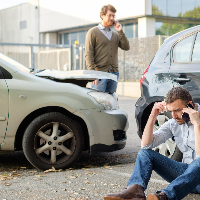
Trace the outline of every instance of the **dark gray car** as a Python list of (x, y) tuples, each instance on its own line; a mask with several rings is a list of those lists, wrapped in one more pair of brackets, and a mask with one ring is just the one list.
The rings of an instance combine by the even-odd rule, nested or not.
[[(141, 97), (137, 100), (136, 105), (136, 109), (135, 114), (138, 127), (138, 135), (141, 137), (148, 118), (152, 108), (155, 102), (164, 101), (166, 94), (170, 89), (174, 87), (181, 86), (185, 88), (189, 91), (193, 98), (195, 102), (200, 104), (200, 93), (199, 89), (200, 85), (200, 26), (196, 26), (178, 33), (166, 39), (145, 71), (142, 78), (140, 82), (141, 86)], [(160, 153), (180, 162), (182, 158), (182, 154), (179, 150), (173, 138), (164, 143), (154, 150), (161, 152)], [(166, 112), (159, 114), (154, 126), (155, 130), (159, 128), (164, 122), (171, 118), (171, 113)]]

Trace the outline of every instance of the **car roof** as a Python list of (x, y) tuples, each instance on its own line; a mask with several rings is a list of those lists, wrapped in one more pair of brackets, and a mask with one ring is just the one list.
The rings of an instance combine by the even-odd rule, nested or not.
[(152, 64), (159, 63), (163, 63), (164, 61), (169, 62), (170, 52), (172, 48), (173, 45), (178, 41), (190, 35), (195, 34), (195, 33), (200, 31), (200, 25), (197, 26), (193, 27), (192, 27), (177, 33), (173, 35), (166, 39), (157, 52), (151, 63)]
[(164, 43), (167, 42), (173, 41), (171, 42), (175, 41), (174, 42), (179, 39), (193, 33), (200, 31), (200, 25), (199, 25), (197, 26), (196, 26), (186, 29), (175, 34), (171, 36), (164, 41)]

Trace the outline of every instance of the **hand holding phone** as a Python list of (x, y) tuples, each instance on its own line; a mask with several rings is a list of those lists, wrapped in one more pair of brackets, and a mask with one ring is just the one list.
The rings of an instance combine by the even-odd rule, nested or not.
[(122, 30), (122, 26), (117, 20), (115, 21), (114, 19), (113, 24), (113, 25), (116, 30), (117, 31), (121, 31)]
[[(187, 124), (190, 120), (189, 114), (184, 112), (182, 115), (182, 118)], [(189, 102), (186, 107), (186, 108), (190, 108), (194, 109), (194, 108)]]

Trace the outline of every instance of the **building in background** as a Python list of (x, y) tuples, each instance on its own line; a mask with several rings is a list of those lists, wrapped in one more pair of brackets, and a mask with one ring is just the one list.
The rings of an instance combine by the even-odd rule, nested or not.
[[(35, 69), (45, 69), (70, 70), (87, 69), (85, 64), (84, 51), (85, 37), (88, 30), (92, 27), (100, 23), (100, 10), (102, 6), (108, 4), (107, 0), (96, 1), (92, 0), (66, 0), (32, 0), (32, 1), (8, 8), (0, 10), (0, 43), (10, 43), (0, 45), (0, 52), (17, 61), (28, 68)], [(116, 18), (122, 25), (124, 31), (130, 42), (130, 50), (126, 52), (118, 50), (118, 62), (120, 74), (117, 93), (120, 95), (140, 97), (140, 78), (162, 44), (165, 38), (185, 29), (200, 24), (200, 0), (126, 0), (120, 1), (110, 0), (109, 3), (114, 5), (117, 9)], [(43, 44), (52, 45), (44, 48)], [(18, 43), (24, 43), (19, 45)]]
[[(80, 44), (85, 44), (85, 37), (88, 29), (96, 25), (100, 22), (100, 9), (103, 5), (108, 4), (106, 0), (99, 1), (87, 0), (74, 1), (58, 0), (54, 1), (44, 0), (34, 0), (32, 1), (9, 8), (0, 10), (0, 42), (17, 43), (30, 43), (53, 44), (65, 44), (69, 45), (74, 44), (76, 40)], [(118, 2), (114, 0), (108, 1), (115, 6), (117, 10), (116, 16), (117, 18), (123, 26), (123, 30), (128, 38), (140, 38), (151, 37), (157, 35), (164, 35), (169, 36), (187, 28), (200, 24), (200, 0), (136, 0), (126, 0)]]

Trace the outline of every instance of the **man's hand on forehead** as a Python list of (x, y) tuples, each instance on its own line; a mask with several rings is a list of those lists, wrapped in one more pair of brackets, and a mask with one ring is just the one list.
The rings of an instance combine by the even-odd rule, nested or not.
[(165, 100), (160, 103), (163, 105), (164, 109), (162, 112), (163, 113), (165, 111), (167, 111), (167, 109), (166, 105)]
[(159, 114), (164, 112), (166, 109), (166, 104), (163, 100), (162, 102), (155, 102), (154, 106), (153, 106), (151, 114), (154, 116), (160, 115)]

